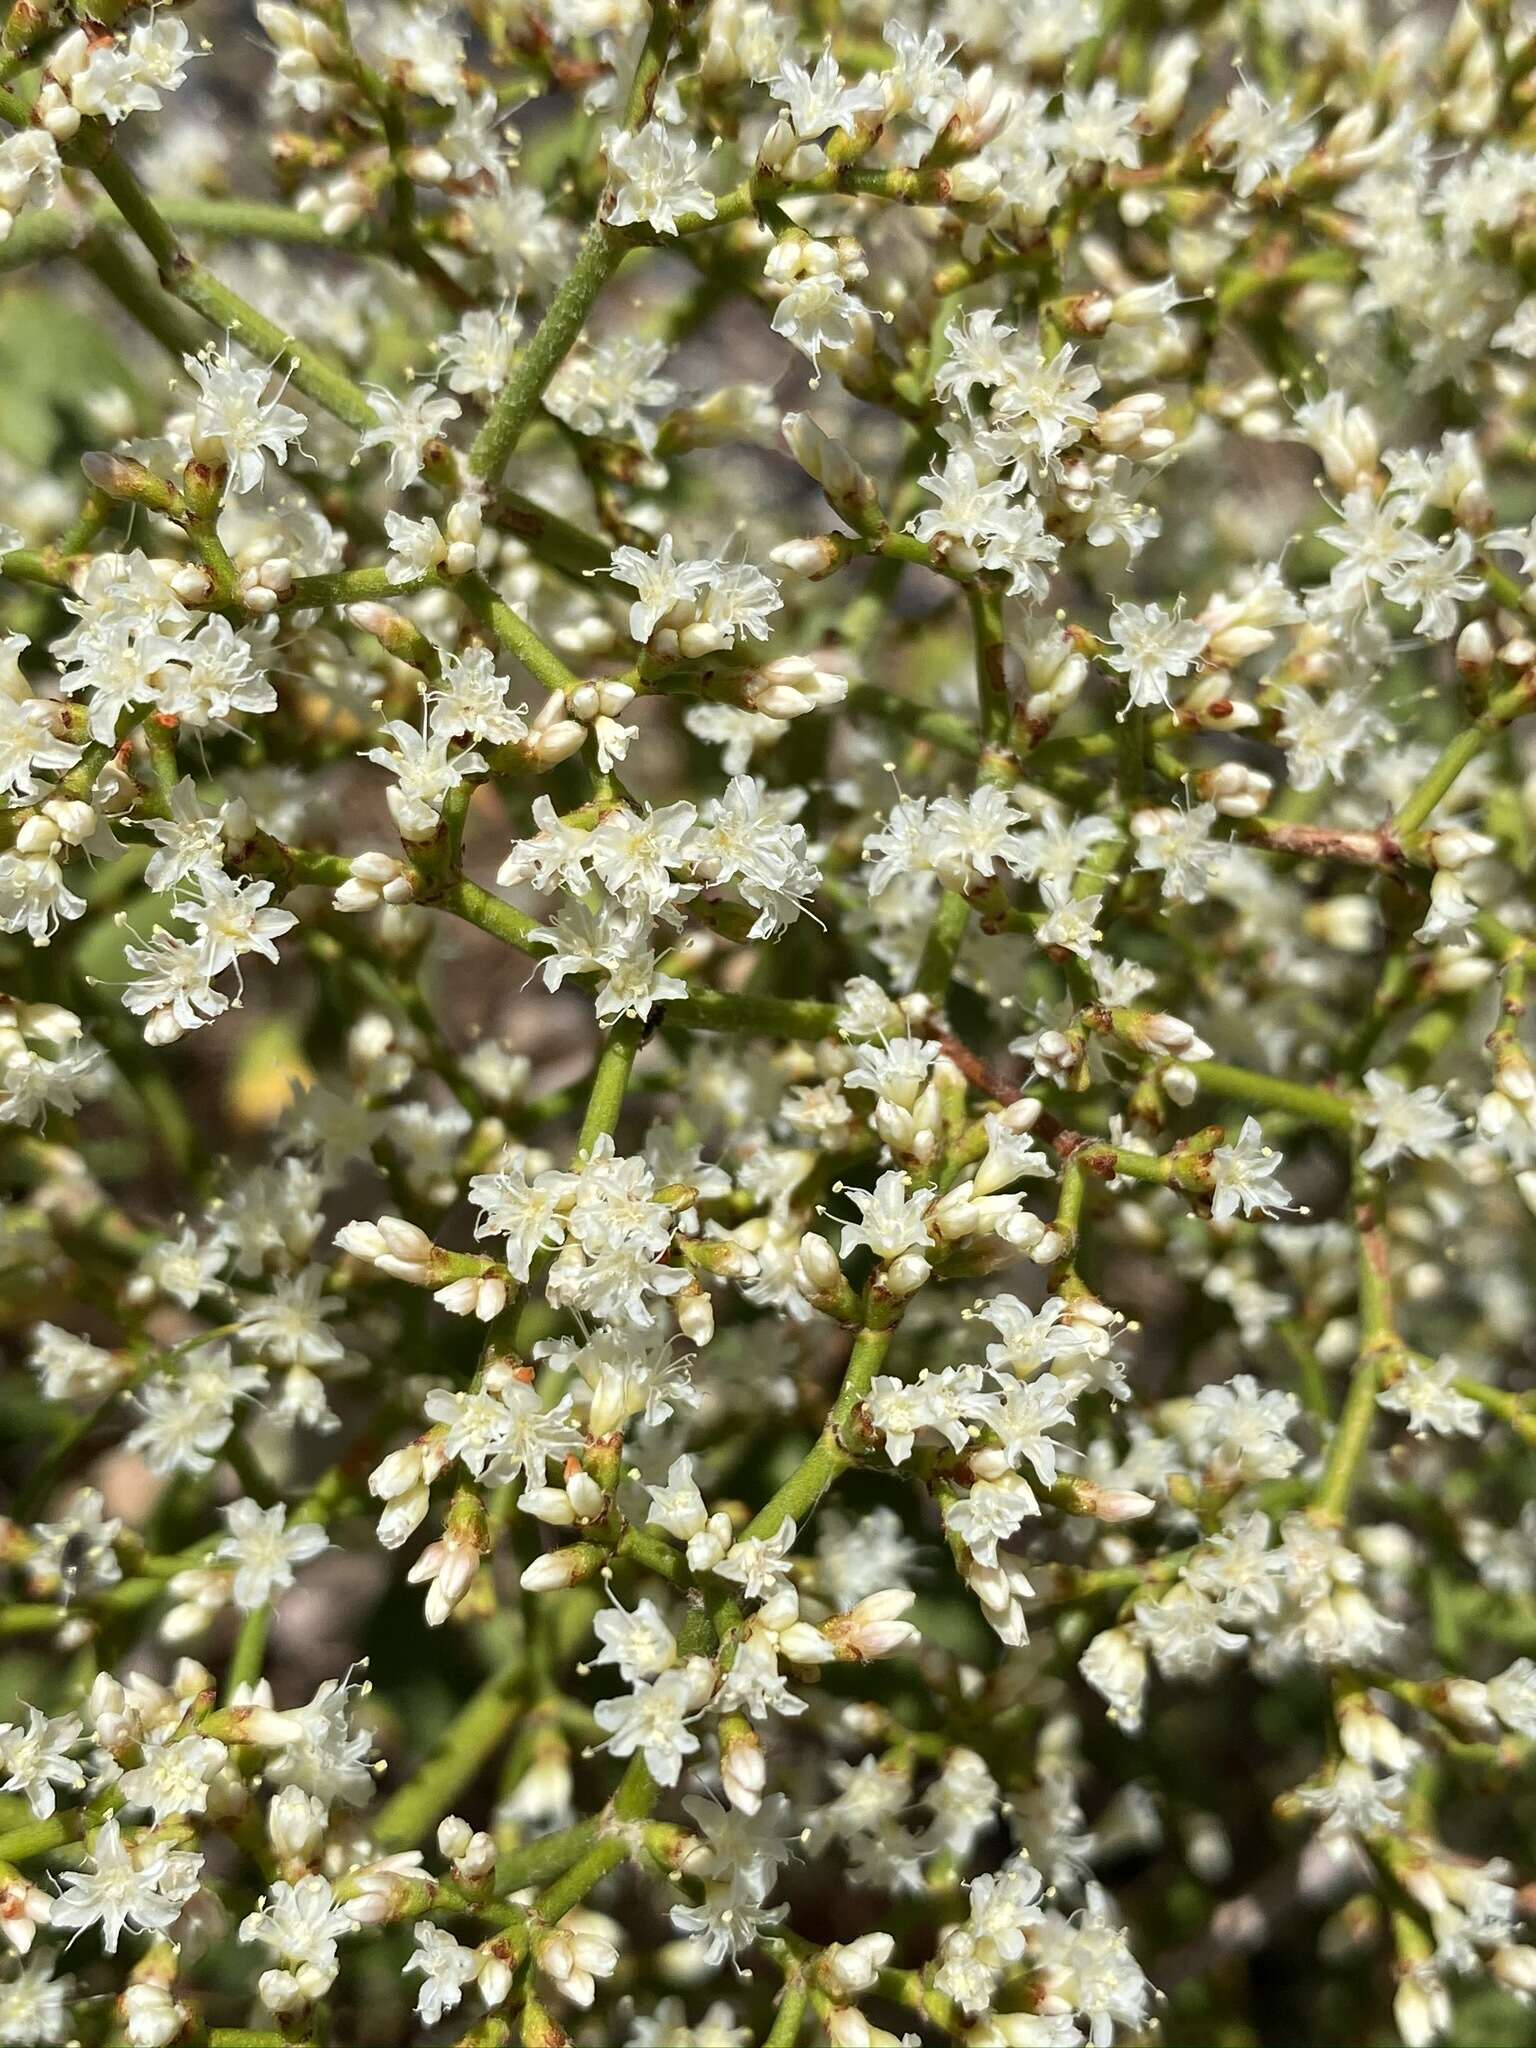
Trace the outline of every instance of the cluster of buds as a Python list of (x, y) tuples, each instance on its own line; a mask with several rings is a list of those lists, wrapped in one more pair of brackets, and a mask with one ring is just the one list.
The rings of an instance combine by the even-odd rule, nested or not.
[[(415, 871), (402, 860), (379, 851), (367, 851), (352, 858), (348, 880), (335, 889), (332, 901), (339, 912), (367, 913), (386, 905), (401, 906), (410, 903), (416, 894)], [(359, 1251), (357, 1255), (371, 1257), (374, 1263), (380, 1263), (375, 1253)]]
[(316, 13), (275, 0), (258, 0), (256, 14), (263, 30), (276, 52), (276, 72), (298, 107), (308, 114), (323, 114), (333, 110), (353, 92), (345, 73), (343, 49), (331, 27)]
[(401, 1548), (420, 1524), (429, 1509), (431, 1486), (447, 1467), (448, 1460), (440, 1431), (429, 1431), (421, 1438), (388, 1454), (370, 1474), (368, 1484), (370, 1493), (384, 1503), (377, 1528), (378, 1540), (387, 1549)]
[(407, 1583), (428, 1585), (423, 1614), (429, 1627), (441, 1626), (468, 1593), (491, 1543), (484, 1504), (471, 1489), (463, 1488), (457, 1493), (445, 1519), (442, 1537), (425, 1547), (407, 1572)]
[(742, 708), (785, 723), (845, 701), (848, 688), (848, 677), (809, 656), (783, 656), (743, 675), (736, 681), (735, 698)]

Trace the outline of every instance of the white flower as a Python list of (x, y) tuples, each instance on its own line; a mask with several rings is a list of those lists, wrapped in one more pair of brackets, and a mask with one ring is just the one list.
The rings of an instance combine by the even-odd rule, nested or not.
[(228, 1533), (214, 1554), (236, 1566), (232, 1592), (237, 1605), (247, 1611), (257, 1608), (293, 1584), (295, 1570), (331, 1546), (323, 1527), (309, 1522), (286, 1527), (286, 1509), (281, 1503), (263, 1510), (251, 1499), (240, 1499), (222, 1510)]
[(435, 390), (430, 384), (417, 383), (401, 398), (380, 387), (371, 387), (368, 398), (377, 422), (360, 436), (357, 446), (359, 454), (375, 446), (389, 449), (388, 482), (392, 489), (404, 489), (420, 476), (427, 448), (449, 422), (459, 416), (461, 409), (456, 399)]
[(603, 1746), (622, 1759), (639, 1751), (656, 1781), (665, 1787), (677, 1784), (685, 1758), (700, 1749), (699, 1739), (687, 1724), (698, 1714), (713, 1687), (713, 1673), (698, 1659), (663, 1672), (653, 1681), (639, 1683), (628, 1695), (599, 1702), (593, 1711), (597, 1722), (608, 1734)]
[(462, 395), (486, 396), (500, 389), (510, 371), (523, 324), (509, 306), (467, 311), (456, 329), (441, 338), (436, 345), (439, 358), (447, 368), (449, 389)]
[(1126, 1628), (1111, 1628), (1096, 1635), (1088, 1645), (1079, 1662), (1080, 1675), (1104, 1699), (1110, 1715), (1126, 1735), (1134, 1736), (1140, 1732), (1148, 1678), (1147, 1655), (1136, 1635)]
[(1462, 1370), (1454, 1357), (1444, 1356), (1435, 1362), (1407, 1359), (1395, 1379), (1378, 1397), (1380, 1404), (1404, 1415), (1412, 1434), (1482, 1436), (1489, 1418), (1476, 1401), (1457, 1390), (1453, 1383)]
[(1393, 1775), (1378, 1778), (1369, 1765), (1345, 1759), (1320, 1784), (1298, 1788), (1293, 1796), (1303, 1809), (1323, 1816), (1320, 1832), (1325, 1838), (1340, 1834), (1369, 1834), (1384, 1830), (1392, 1832), (1400, 1826), (1399, 1804), (1406, 1787), (1403, 1778)]
[(1208, 136), (1214, 152), (1235, 167), (1234, 189), (1239, 199), (1247, 199), (1265, 179), (1284, 180), (1313, 147), (1316, 132), (1311, 122), (1295, 117), (1286, 101), (1274, 106), (1254, 87), (1243, 81), (1233, 89), (1224, 107), (1209, 125)]
[(784, 108), (797, 136), (805, 141), (814, 141), (833, 129), (852, 136), (863, 116), (878, 114), (883, 104), (880, 87), (874, 77), (846, 84), (830, 51), (825, 49), (812, 70), (786, 54), (775, 77), (769, 82), (770, 93)]
[(69, 2002), (74, 1987), (71, 1977), (52, 1977), (54, 1957), (41, 1955), (0, 1982), (0, 2041), (26, 2048), (28, 2044), (61, 2044), (69, 2037), (70, 2023)]
[(583, 1439), (571, 1422), (568, 1396), (546, 1410), (532, 1384), (514, 1377), (504, 1377), (493, 1386), (471, 1391), (433, 1390), (423, 1404), (428, 1418), (443, 1429), (442, 1446), (445, 1456), (460, 1459), (473, 1476), (501, 1485), (520, 1473), (526, 1486), (543, 1485), (546, 1463), (576, 1451)]
[(1427, 1158), (1442, 1153), (1461, 1128), (1459, 1119), (1446, 1107), (1441, 1089), (1428, 1085), (1412, 1089), (1389, 1074), (1375, 1069), (1366, 1072), (1363, 1080), (1371, 1101), (1359, 1110), (1360, 1120), (1375, 1132), (1370, 1144), (1361, 1155), (1363, 1166), (1372, 1170), (1391, 1167), (1400, 1157)]
[(6, 238), (16, 217), (29, 205), (42, 209), (51, 204), (58, 187), (61, 165), (55, 138), (42, 128), (25, 128), (8, 135), (0, 143), (0, 241)]
[(822, 271), (799, 278), (786, 289), (772, 317), (773, 329), (818, 365), (821, 349), (844, 350), (854, 345), (865, 310), (835, 271)]
[(597, 1614), (592, 1625), (604, 1648), (593, 1661), (597, 1665), (615, 1665), (625, 1683), (631, 1685), (657, 1677), (677, 1660), (676, 1641), (653, 1602), (643, 1598), (633, 1612), (617, 1607)]
[(880, 1174), (873, 1191), (847, 1187), (844, 1192), (860, 1213), (857, 1221), (842, 1224), (839, 1255), (844, 1259), (861, 1247), (867, 1247), (877, 1259), (888, 1262), (910, 1251), (927, 1251), (933, 1242), (928, 1220), (935, 1198), (931, 1190), (920, 1187), (909, 1193), (910, 1181), (904, 1172), (890, 1171)]
[(167, 1733), (149, 1736), (142, 1746), (142, 1761), (119, 1780), (125, 1806), (149, 1808), (155, 1824), (206, 1811), (211, 1781), (220, 1773), (229, 1755), (224, 1743), (194, 1734)]
[(1526, 1657), (1516, 1660), (1487, 1684), (1487, 1703), (1502, 1723), (1516, 1733), (1529, 1738), (1536, 1738), (1536, 1664)]
[(1220, 1223), (1240, 1213), (1244, 1216), (1280, 1214), (1294, 1206), (1291, 1196), (1274, 1178), (1283, 1164), (1282, 1156), (1264, 1142), (1262, 1131), (1255, 1117), (1245, 1117), (1236, 1140), (1215, 1148), (1209, 1161), (1213, 1193), (1210, 1213)]
[(640, 221), (664, 235), (676, 235), (680, 217), (688, 213), (712, 220), (716, 210), (715, 200), (700, 181), (697, 168), (698, 148), (692, 139), (653, 119), (634, 131), (613, 133), (606, 139), (605, 150), (614, 187), (607, 218), (616, 228)]
[(794, 1517), (786, 1517), (768, 1537), (743, 1536), (735, 1542), (723, 1560), (714, 1567), (717, 1574), (740, 1585), (748, 1599), (769, 1600), (789, 1578), (789, 1555), (793, 1548), (797, 1532)]
[[(1186, 675), (1207, 645), (1208, 629), (1197, 621), (1186, 621), (1155, 603), (1145, 606), (1129, 603), (1116, 606), (1110, 617), (1111, 664), (1127, 676), (1130, 706), (1169, 705), (1168, 682)], [(1124, 707), (1116, 716), (1125, 717)]]
[(1133, 1611), (1136, 1627), (1165, 1677), (1208, 1681), (1214, 1675), (1223, 1656), (1244, 1648), (1245, 1637), (1221, 1625), (1219, 1606), (1182, 1581), (1160, 1600), (1144, 1598), (1137, 1602)]
[(1238, 1374), (1226, 1383), (1204, 1386), (1196, 1394), (1188, 1422), (1195, 1456), (1247, 1482), (1284, 1477), (1300, 1460), (1300, 1449), (1286, 1435), (1301, 1413), (1296, 1397), (1282, 1390), (1262, 1387), (1252, 1375)]
[[(239, 1941), (268, 1948), (304, 1999), (323, 1996), (334, 1981), (339, 1967), (337, 1938), (354, 1930), (355, 1922), (347, 1910), (336, 1902), (331, 1884), (325, 1877), (314, 1873), (294, 1882), (277, 1881), (255, 1910), (245, 1916), (239, 1927)], [(263, 1996), (275, 2011), (285, 2009), (266, 1994), (267, 1977), (262, 1978)]]
[[(145, 872), (146, 885), (155, 892), (170, 893), (202, 871), (222, 871), (227, 805), (216, 812), (204, 812), (193, 779), (185, 775), (172, 788), (168, 802), (168, 816), (143, 819), (144, 826), (159, 843), (160, 850), (152, 855)], [(227, 624), (221, 619), (210, 623)]]
[(35, 1707), (29, 1708), (25, 1727), (0, 1723), (0, 1767), (6, 1772), (0, 1790), (24, 1794), (35, 1816), (46, 1819), (55, 1811), (56, 1789), (80, 1790), (85, 1782), (82, 1766), (67, 1753), (80, 1740), (81, 1722), (71, 1715), (47, 1719)]
[(189, 434), (193, 451), (200, 459), (228, 467), (227, 490), (240, 495), (261, 488), (269, 455), (281, 467), (309, 424), (304, 414), (281, 402), (279, 395), (267, 396), (273, 375), (271, 367), (244, 365), (237, 360), (231, 345), (219, 349), (209, 346), (195, 356), (184, 356), (183, 363), (199, 390)]
[(508, 680), (497, 672), (491, 651), (483, 646), (473, 646), (460, 653), (444, 652), (439, 680), (426, 692), (432, 731), (455, 738), (466, 738), (477, 745), (498, 746), (516, 743), (527, 735), (527, 721), (522, 709), (508, 702)]
[(294, 914), (268, 906), (275, 886), (270, 882), (226, 877), (221, 871), (199, 870), (194, 881), (201, 895), (178, 905), (177, 916), (198, 932), (213, 973), (218, 974), (251, 952), (275, 963), (279, 957), (275, 941), (298, 924)]
[(237, 1318), (242, 1339), (273, 1364), (284, 1366), (320, 1366), (340, 1360), (344, 1354), (342, 1343), (327, 1326), (328, 1320), (343, 1310), (339, 1299), (322, 1295), (326, 1270), (316, 1264), (290, 1276), (280, 1276), (271, 1282), (266, 1295), (257, 1297), (240, 1310)]
[(425, 2025), (434, 2026), (461, 2002), (464, 1987), (475, 1980), (483, 1962), (478, 1952), (459, 1943), (449, 1932), (429, 1922), (420, 1922), (413, 1931), (417, 1947), (404, 1966), (407, 1971), (420, 1971), (423, 1980), (417, 1995), (416, 2010)]
[(953, 1533), (982, 1564), (996, 1565), (998, 1542), (1015, 1535), (1026, 1519), (1039, 1513), (1038, 1503), (1026, 1480), (1014, 1473), (997, 1479), (979, 1481), (966, 1495), (944, 1506), (944, 1527)]
[(65, 1871), (61, 1879), (63, 1890), (50, 1915), (55, 1927), (81, 1929), (98, 1925), (107, 1954), (115, 1954), (123, 1932), (161, 1933), (175, 1922), (197, 1882), (195, 1867), (187, 1883), (188, 1865), (201, 1867), (201, 1856), (186, 1857), (149, 1838), (137, 1835), (126, 1841), (116, 1816), (105, 1819), (89, 1839), (85, 1869)]
[(703, 590), (709, 579), (711, 565), (704, 561), (676, 562), (671, 534), (665, 534), (652, 554), (628, 545), (615, 549), (610, 560), (610, 573), (615, 580), (630, 585), (639, 593), (629, 612), (630, 636), (642, 645), (675, 607), (686, 603)]
[(366, 750), (364, 757), (391, 771), (397, 780), (386, 794), (393, 817), (403, 837), (420, 839), (430, 837), (438, 826), (441, 810), (449, 795), (470, 777), (488, 772), (484, 758), (474, 749), (456, 749), (451, 735), (435, 725), (426, 731), (398, 719), (386, 722), (382, 729), (393, 744), (393, 751), (380, 747)]

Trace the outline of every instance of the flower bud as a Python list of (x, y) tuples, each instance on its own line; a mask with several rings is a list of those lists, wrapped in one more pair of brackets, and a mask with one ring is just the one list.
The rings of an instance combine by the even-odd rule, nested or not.
[(138, 504), (165, 515), (180, 511), (185, 517), (186, 507), (174, 485), (157, 476), (143, 463), (132, 457), (108, 452), (90, 451), (80, 456), (80, 467), (92, 487), (104, 495), (117, 501)]
[(766, 1783), (766, 1764), (760, 1742), (750, 1728), (744, 1725), (733, 1729), (722, 1746), (720, 1768), (722, 1788), (730, 1805), (741, 1812), (751, 1815), (759, 1812)]
[(1457, 666), (1461, 673), (1470, 679), (1486, 676), (1493, 666), (1495, 648), (1492, 632), (1486, 620), (1474, 619), (1463, 628), (1456, 642), (1455, 655)]
[(1273, 790), (1273, 778), (1237, 762), (1224, 762), (1219, 767), (1203, 771), (1195, 777), (1196, 792), (1204, 800), (1212, 803), (1221, 815), (1241, 819), (1255, 818), (1266, 808)]
[(157, 1982), (137, 1980), (127, 1986), (118, 2001), (118, 2011), (125, 2036), (132, 2048), (166, 2048), (181, 2031), (186, 2015), (166, 1986)]
[(268, 1837), (277, 1856), (286, 1863), (312, 1864), (324, 1840), (328, 1817), (327, 1809), (322, 1801), (295, 1785), (285, 1785), (273, 1798), (267, 1809), (266, 1821)]
[(844, 559), (845, 549), (834, 536), (815, 536), (790, 540), (770, 549), (770, 559), (789, 573), (805, 580), (817, 581), (832, 573)]
[(1321, 942), (1337, 950), (1353, 954), (1367, 954), (1375, 947), (1379, 925), (1379, 914), (1373, 899), (1362, 894), (1345, 893), (1306, 906), (1302, 919), (1303, 927)]
[(580, 1583), (593, 1576), (605, 1560), (606, 1553), (596, 1544), (580, 1543), (538, 1556), (524, 1570), (519, 1580), (523, 1590), (534, 1592), (561, 1590)]
[(916, 1251), (902, 1253), (885, 1267), (881, 1276), (883, 1286), (888, 1293), (902, 1299), (915, 1292), (929, 1280), (931, 1272), (928, 1260)]
[(439, 1824), (436, 1837), (439, 1854), (450, 1863), (458, 1863), (473, 1840), (474, 1831), (468, 1821), (457, 1815), (449, 1814)]
[(824, 432), (807, 413), (787, 413), (782, 424), (785, 442), (797, 463), (822, 489), (838, 510), (851, 514), (874, 506), (878, 500), (875, 484), (842, 444)]
[(1426, 837), (1426, 849), (1436, 866), (1443, 870), (1455, 871), (1477, 860), (1486, 858), (1496, 850), (1497, 843), (1491, 836), (1462, 827), (1455, 827), (1433, 832)]
[(1450, 2025), (1452, 2016), (1449, 1998), (1440, 1982), (1428, 1970), (1414, 1970), (1402, 1979), (1393, 1999), (1393, 2019), (1404, 2048), (1431, 2048), (1431, 2044), (1443, 2037)]
[(511, 1992), (514, 1976), (511, 1964), (492, 1949), (480, 1951), (484, 1958), (476, 1974), (476, 1986), (486, 2007), (493, 2009), (505, 2003)]
[(578, 1518), (566, 1488), (544, 1485), (536, 1487), (525, 1487), (519, 1497), (518, 1504), (522, 1512), (551, 1526), (560, 1527), (574, 1526)]
[(532, 765), (542, 768), (553, 767), (577, 753), (586, 743), (589, 729), (575, 719), (563, 718), (533, 729), (519, 747)]
[(833, 1943), (823, 1950), (817, 1971), (829, 1992), (841, 1997), (855, 1997), (874, 1988), (880, 1971), (888, 1965), (895, 1946), (894, 1937), (884, 1932), (875, 1932), (848, 1943)]
[(506, 1308), (507, 1284), (500, 1274), (486, 1273), (476, 1276), (469, 1276), (449, 1283), (434, 1292), (433, 1299), (450, 1313), (474, 1318), (482, 1323), (489, 1323)]
[(963, 91), (941, 134), (941, 142), (946, 151), (968, 155), (984, 149), (1003, 129), (1014, 109), (1015, 101), (1010, 88), (997, 82), (991, 65), (978, 65), (966, 78)]
[(597, 1978), (611, 1975), (618, 1962), (618, 1951), (612, 1944), (594, 1934), (583, 1931), (566, 1921), (536, 1942), (534, 1953), (537, 1966), (564, 1995), (579, 2006), (590, 2006), (594, 2000)]
[(1126, 1012), (1121, 1034), (1144, 1051), (1186, 1059), (1205, 1060), (1212, 1058), (1212, 1050), (1187, 1022), (1168, 1013)]
[(800, 1239), (797, 1256), (800, 1269), (813, 1292), (828, 1292), (839, 1288), (844, 1278), (841, 1265), (833, 1247), (827, 1239), (814, 1232), (808, 1232)]
[(1140, 1729), (1149, 1672), (1147, 1653), (1136, 1635), (1126, 1628), (1111, 1628), (1092, 1638), (1079, 1663), (1080, 1676), (1105, 1700), (1110, 1716), (1127, 1735), (1134, 1736)]
[(479, 1569), (481, 1550), (468, 1536), (455, 1534), (429, 1545), (407, 1573), (408, 1583), (416, 1584), (431, 1581), (424, 1605), (424, 1616), (428, 1627), (441, 1626), (468, 1591)]
[(1078, 1481), (1076, 1487), (1075, 1512), (1090, 1515), (1103, 1522), (1111, 1524), (1140, 1519), (1153, 1512), (1157, 1504), (1152, 1497), (1131, 1489), (1106, 1488), (1089, 1481)]
[(298, 2012), (306, 2002), (305, 1995), (294, 1976), (285, 1970), (269, 1970), (261, 1973), (257, 1983), (257, 1994), (263, 2006), (271, 2013), (278, 2017)]

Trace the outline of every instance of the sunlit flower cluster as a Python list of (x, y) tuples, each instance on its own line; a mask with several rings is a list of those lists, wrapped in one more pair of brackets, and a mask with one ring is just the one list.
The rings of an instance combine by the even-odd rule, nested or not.
[(15, 0), (0, 34), (0, 1626), (0, 2048), (749, 2048), (1031, 2048), (1536, 2039), (1536, 1080), (1526, 1019), (1536, 926), (1536, 11), (1508, 4), (932, 0), (256, 0)]

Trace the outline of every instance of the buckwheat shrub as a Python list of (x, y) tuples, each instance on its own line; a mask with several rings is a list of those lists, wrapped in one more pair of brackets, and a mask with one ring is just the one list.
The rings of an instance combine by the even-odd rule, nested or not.
[(0, 59), (0, 1309), (10, 1360), (0, 1399), (0, 2043), (170, 2048), (967, 2044), (1536, 2041), (1536, 1348), (1536, 1078), (1523, 1016), (1536, 948), (1536, 14), (1526, 1), (1263, 0), (1226, 10), (1142, 0), (827, 0), (195, 0), (11, 0)]

